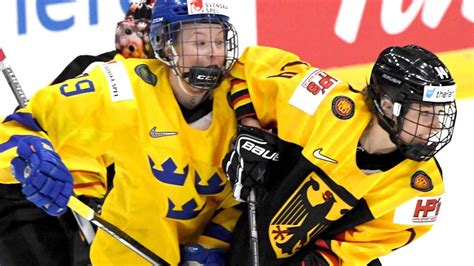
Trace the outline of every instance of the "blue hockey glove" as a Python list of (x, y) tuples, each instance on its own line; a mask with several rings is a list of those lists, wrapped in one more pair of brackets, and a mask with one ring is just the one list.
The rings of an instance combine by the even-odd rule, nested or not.
[(66, 212), (68, 199), (73, 193), (73, 180), (69, 171), (63, 163), (58, 155), (53, 149), (51, 144), (47, 140), (34, 136), (21, 138), (17, 145), (17, 152), (18, 156), (11, 161), (11, 166), (13, 174), (18, 181), (22, 184), (22, 191), (28, 200), (44, 210), (51, 216), (57, 216)]
[(255, 127), (240, 125), (238, 127), (238, 134), (233, 148), (225, 157), (222, 163), (222, 166), (228, 178), (231, 182), (233, 186), (233, 194), (234, 198), (240, 201), (246, 202), (250, 193), (251, 189), (260, 186), (264, 186), (267, 182), (270, 164), (278, 161), (278, 148), (277, 137), (272, 134)]
[(207, 249), (198, 244), (188, 244), (181, 247), (181, 259), (180, 266), (195, 265), (217, 266), (221, 266), (225, 265), (226, 259), (226, 255), (227, 251), (222, 249), (212, 248), (214, 249)]

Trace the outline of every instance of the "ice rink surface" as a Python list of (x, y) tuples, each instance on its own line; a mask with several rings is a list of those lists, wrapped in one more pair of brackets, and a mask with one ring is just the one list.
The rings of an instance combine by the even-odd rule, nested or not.
[(423, 266), (427, 265), (434, 266), (474, 266), (473, 254), (474, 250), (472, 242), (474, 238), (474, 123), (474, 99), (462, 100), (457, 102), (458, 111), (453, 140), (436, 156), (442, 168), (445, 185), (445, 193), (442, 199), (440, 214), (432, 230), (415, 242), (381, 259), (383, 266)]

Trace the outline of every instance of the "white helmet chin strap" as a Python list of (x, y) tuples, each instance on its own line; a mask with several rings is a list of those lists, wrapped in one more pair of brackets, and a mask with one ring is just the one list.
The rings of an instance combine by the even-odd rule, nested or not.
[[(196, 95), (189, 92), (186, 88), (184, 82), (185, 82), (181, 76), (178, 68), (176, 67), (170, 67), (177, 78), (179, 89), (187, 95), (189, 96), (193, 96), (195, 97)], [(179, 57), (174, 46), (170, 44), (172, 56), (174, 65), (176, 66), (178, 65), (177, 63), (179, 59)], [(207, 90), (207, 93), (201, 99), (201, 101), (205, 99), (209, 95), (209, 91), (211, 90)], [(170, 65), (168, 61), (167, 65)]]
[[(185, 84), (182, 82), (184, 82), (181, 76), (177, 67), (171, 67), (171, 68), (177, 79), (178, 83), (179, 89), (187, 95), (190, 96), (195, 96), (189, 92), (185, 87)], [(174, 46), (169, 44), (172, 55), (174, 65), (177, 66), (177, 63), (179, 59), (179, 57)], [(171, 65), (168, 61), (167, 65), (169, 66)]]
[(189, 92), (186, 88), (184, 83), (182, 79), (181, 79), (178, 74), (176, 77), (177, 77), (179, 89), (187, 96), (188, 96), (192, 104), (195, 105), (202, 103), (204, 100), (208, 98), (211, 93), (211, 90), (206, 90), (205, 93), (198, 96)]
[(182, 79), (179, 75), (176, 75), (178, 81), (178, 85), (181, 91), (185, 93), (186, 95), (191, 96), (195, 96), (195, 95), (189, 92), (185, 87), (185, 85)]

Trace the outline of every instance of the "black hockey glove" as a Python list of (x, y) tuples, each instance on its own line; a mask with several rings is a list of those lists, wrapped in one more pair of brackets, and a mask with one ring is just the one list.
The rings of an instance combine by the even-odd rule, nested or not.
[(271, 162), (278, 161), (277, 137), (258, 128), (240, 125), (238, 127), (238, 134), (233, 148), (225, 157), (222, 163), (223, 168), (228, 178), (233, 186), (233, 195), (236, 200), (246, 202), (251, 190), (256, 187), (265, 185), (268, 178), (269, 166)]

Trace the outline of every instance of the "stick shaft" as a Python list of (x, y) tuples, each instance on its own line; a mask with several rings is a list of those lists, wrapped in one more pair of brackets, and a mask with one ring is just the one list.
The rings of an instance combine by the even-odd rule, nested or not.
[(252, 189), (248, 198), (248, 208), (250, 236), (250, 243), (253, 259), (253, 265), (258, 266), (259, 264), (258, 238), (257, 224), (256, 219), (256, 198), (254, 189)]
[(25, 107), (28, 102), (28, 99), (25, 94), (19, 83), (17, 78), (11, 67), (6, 65), (4, 61), (6, 58), (2, 48), (0, 48), (0, 69), (5, 77), (15, 97), (21, 108)]
[(94, 212), (95, 211), (75, 197), (71, 197), (68, 203), (68, 207), (69, 207), (80, 215), (94, 224), (106, 232), (126, 246), (141, 256), (149, 262), (154, 265), (169, 265), (168, 263), (148, 249), (117, 227), (103, 219), (101, 216)]

